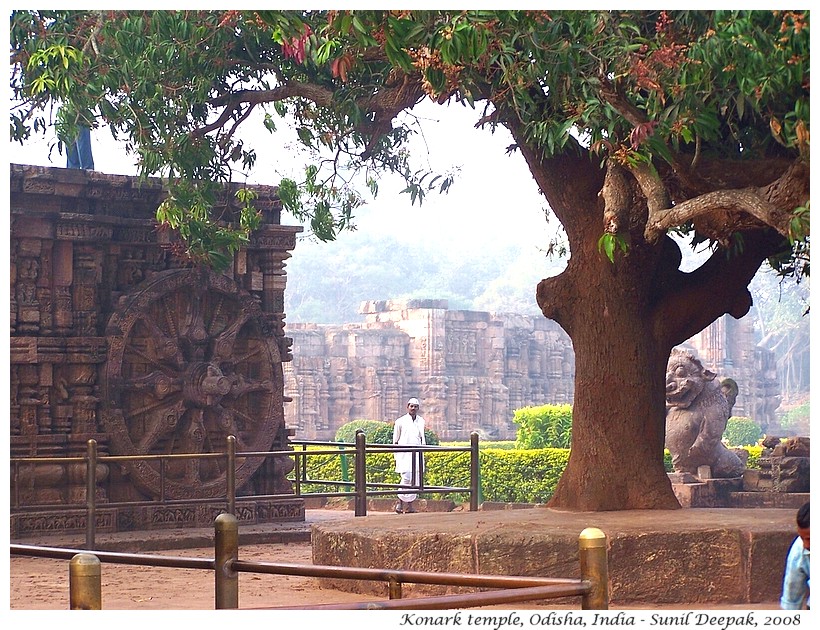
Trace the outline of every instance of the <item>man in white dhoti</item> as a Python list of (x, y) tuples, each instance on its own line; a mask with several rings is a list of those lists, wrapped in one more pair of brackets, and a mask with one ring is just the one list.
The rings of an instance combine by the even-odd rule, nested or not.
[[(424, 418), (418, 415), (419, 405), (418, 399), (412, 397), (407, 404), (408, 413), (398, 418), (394, 423), (393, 438), (393, 444), (404, 446), (417, 446), (426, 444), (424, 432)], [(424, 458), (422, 452), (394, 452), (395, 470), (401, 477), (400, 485), (419, 486), (423, 474)], [(417, 497), (417, 493), (407, 491), (397, 493), (398, 501), (395, 507), (395, 513), (412, 513), (416, 511), (413, 504)]]

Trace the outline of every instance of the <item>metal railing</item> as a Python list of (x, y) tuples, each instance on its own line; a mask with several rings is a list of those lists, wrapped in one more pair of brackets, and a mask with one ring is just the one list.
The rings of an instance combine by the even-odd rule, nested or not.
[[(440, 494), (455, 493), (468, 494), (470, 499), (470, 511), (477, 511), (480, 495), (479, 461), (478, 456), (478, 433), (471, 433), (470, 446), (402, 446), (390, 444), (366, 444), (364, 432), (357, 432), (352, 450), (349, 444), (331, 442), (309, 441), (291, 441), (292, 446), (300, 446), (302, 450), (293, 452), (304, 456), (295, 458), (294, 483), (296, 496), (331, 497), (349, 497), (352, 489), (356, 517), (366, 515), (368, 498), (394, 494), (398, 491), (412, 490), (421, 493), (436, 493)], [(436, 486), (426, 485), (423, 475), (416, 476), (417, 457), (412, 458), (412, 478), (420, 478), (417, 485), (407, 485), (367, 481), (366, 455), (371, 454), (397, 452), (429, 453), (434, 452), (470, 452), (469, 486), (460, 487), (452, 486)], [(311, 479), (307, 476), (307, 455), (339, 455), (342, 459), (343, 480), (338, 481)], [(303, 492), (302, 487), (309, 484), (324, 485), (336, 485), (343, 489), (338, 492)], [(346, 457), (354, 455), (354, 478), (352, 482), (344, 478)], [(308, 447), (328, 447), (328, 450), (319, 450), (307, 451)]]
[[(293, 450), (236, 452), (236, 437), (227, 435), (225, 453), (195, 453), (151, 455), (98, 455), (96, 440), (88, 440), (85, 457), (11, 457), (11, 513), (74, 509), (84, 504), (86, 513), (85, 544), (88, 549), (95, 548), (97, 514), (96, 471), (99, 464), (124, 463), (132, 461), (156, 461), (159, 465), (159, 495), (157, 499), (140, 501), (105, 501), (106, 508), (199, 503), (211, 503), (224, 500), (227, 513), (235, 515), (237, 502), (257, 500), (283, 499), (297, 497), (349, 497), (353, 490), (355, 516), (367, 516), (367, 497), (395, 494), (397, 490), (412, 490), (421, 493), (454, 493), (469, 494), (469, 511), (477, 511), (479, 496), (478, 433), (471, 433), (470, 446), (403, 446), (366, 443), (365, 433), (357, 432), (355, 444), (327, 442), (292, 441)], [(413, 486), (367, 481), (367, 455), (382, 452), (455, 452), (466, 451), (470, 453), (470, 486), (426, 486), (422, 474), (418, 485)], [(85, 462), (86, 503), (40, 503), (23, 506), (20, 497), (20, 468), (27, 466), (79, 463)], [(167, 462), (181, 459), (225, 459), (225, 497), (170, 499), (165, 496)], [(293, 484), (295, 493), (263, 494), (236, 496), (236, 476), (237, 460), (252, 457), (266, 457), (285, 456), (294, 458)], [(312, 479), (307, 476), (307, 458), (321, 455), (354, 456), (354, 481)], [(309, 484), (343, 487), (341, 492), (302, 492), (302, 487)], [(323, 446), (333, 447), (326, 450), (314, 448)]]
[[(388, 583), (388, 600), (309, 606), (283, 606), (265, 609), (445, 609), (486, 606), (544, 599), (580, 597), (583, 610), (605, 610), (609, 608), (607, 542), (605, 534), (597, 528), (585, 528), (579, 535), (580, 578), (545, 578), (517, 576), (447, 573), (247, 561), (239, 560), (238, 520), (231, 514), (222, 513), (215, 520), (214, 559), (108, 552), (10, 544), (10, 554), (69, 560), (70, 609), (102, 609), (101, 563), (112, 563), (209, 570), (214, 572), (215, 609), (239, 609), (239, 573), (243, 572), (312, 577), (379, 581)], [(402, 599), (402, 585), (406, 583), (467, 587), (495, 590), (440, 596)]]

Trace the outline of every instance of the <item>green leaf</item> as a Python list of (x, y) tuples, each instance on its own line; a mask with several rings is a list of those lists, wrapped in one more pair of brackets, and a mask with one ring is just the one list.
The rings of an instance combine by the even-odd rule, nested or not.
[(598, 250), (603, 252), (610, 261), (610, 262), (614, 263), (614, 253), (615, 249), (614, 238), (612, 234), (606, 233), (599, 238), (598, 245)]

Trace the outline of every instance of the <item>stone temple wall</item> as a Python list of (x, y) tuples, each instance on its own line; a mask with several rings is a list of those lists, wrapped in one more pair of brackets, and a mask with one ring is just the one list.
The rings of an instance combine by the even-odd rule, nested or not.
[[(72, 169), (10, 165), (10, 449), (12, 457), (83, 457), (89, 440), (96, 440), (99, 455), (119, 456), (225, 452), (227, 435), (236, 435), (238, 452), (288, 449), (289, 434), (284, 418), (282, 363), (290, 360), (291, 343), (284, 333), (285, 263), (302, 228), (280, 225), (280, 203), (275, 188), (256, 186), (256, 207), (263, 213), (263, 225), (225, 273), (188, 267), (168, 249), (169, 235), (157, 230), (154, 213), (166, 194), (160, 182)], [(203, 501), (225, 496), (225, 468), (210, 458), (191, 465), (178, 460), (162, 464), (157, 460), (99, 465), (97, 473), (98, 530), (102, 531), (210, 525), (225, 503)], [(85, 501), (86, 487), (82, 462), (11, 466), (12, 532), (17, 535), (84, 528), (84, 512), (67, 509)], [(248, 458), (236, 468), (236, 488), (240, 494), (294, 494), (286, 477), (293, 464), (287, 456)], [(243, 504), (236, 517), (245, 522), (304, 519), (303, 501), (292, 496), (283, 500)], [(114, 503), (146, 502), (140, 507), (106, 507)], [(232, 190), (226, 190), (225, 214), (231, 212)], [(177, 501), (173, 506), (154, 503), (160, 496)]]
[[(285, 394), (293, 400), (285, 407), (286, 420), (298, 439), (332, 440), (338, 427), (353, 419), (392, 421), (404, 412), (407, 398), (418, 396), (427, 425), (445, 440), (466, 440), (474, 430), (485, 439), (515, 439), (516, 428), (512, 421), (514, 410), (531, 405), (572, 403), (574, 390), (574, 355), (569, 336), (554, 322), (542, 317), (448, 309), (447, 300), (368, 301), (361, 305), (364, 323), (338, 325), (288, 324), (288, 334), (293, 338), (293, 362), (285, 367)], [(723, 318), (689, 341), (706, 367), (717, 373), (719, 378), (734, 378), (741, 389), (732, 414), (752, 416), (763, 427), (775, 424), (774, 411), (779, 403), (779, 384), (772, 353), (755, 345), (749, 321)]]

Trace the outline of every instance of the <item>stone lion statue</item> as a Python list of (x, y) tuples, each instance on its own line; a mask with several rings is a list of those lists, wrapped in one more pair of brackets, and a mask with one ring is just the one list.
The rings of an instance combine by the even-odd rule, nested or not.
[(714, 373), (704, 368), (698, 358), (691, 352), (682, 348), (674, 348), (668, 361), (666, 377), (666, 445), (672, 456), (674, 472), (687, 472), (697, 476), (699, 466), (710, 466), (713, 478), (729, 478), (741, 476), (744, 467), (739, 457), (721, 442), (734, 401), (727, 400), (728, 391), (723, 390)]

